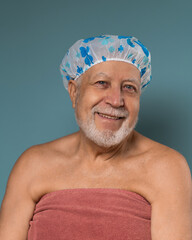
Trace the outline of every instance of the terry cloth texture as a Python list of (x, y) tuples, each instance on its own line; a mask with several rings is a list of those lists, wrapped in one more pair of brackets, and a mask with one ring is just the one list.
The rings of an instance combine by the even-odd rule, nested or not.
[(30, 223), (30, 227), (28, 233), (28, 240), (142, 240), (151, 240), (151, 205), (146, 199), (137, 193), (126, 190), (120, 189), (90, 188), (77, 188), (75, 189), (65, 189), (49, 193), (43, 196), (37, 204), (34, 213), (33, 218)]

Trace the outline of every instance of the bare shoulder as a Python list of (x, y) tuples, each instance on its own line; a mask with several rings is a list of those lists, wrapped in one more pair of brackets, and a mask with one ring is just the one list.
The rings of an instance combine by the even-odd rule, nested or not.
[[(23, 152), (16, 162), (12, 170), (8, 180), (7, 189), (14, 188), (15, 182), (19, 183), (19, 188), (27, 189), (28, 193), (35, 203), (42, 195), (47, 192), (46, 186), (50, 185), (49, 182), (49, 177), (56, 175), (57, 171), (61, 166), (65, 164), (65, 159), (68, 159), (72, 151), (70, 146), (74, 143), (72, 139), (75, 137), (69, 135), (69, 136), (64, 137), (45, 143), (32, 146)], [(17, 187), (18, 190), (18, 184)]]
[(169, 197), (171, 193), (176, 199), (180, 195), (186, 196), (187, 199), (192, 198), (192, 189), (191, 172), (188, 163), (186, 159), (182, 154), (175, 150), (169, 147), (159, 143), (151, 140), (150, 145), (151, 147), (149, 151), (149, 161), (147, 162), (147, 166), (148, 170), (147, 175), (148, 182), (151, 190), (150, 201), (152, 203), (162, 198), (162, 196), (165, 199)]
[(8, 180), (6, 191), (1, 207), (0, 216), (0, 239), (26, 239), (29, 222), (32, 216), (35, 205), (35, 202), (32, 195), (31, 189), (31, 185), (33, 181), (33, 177), (35, 172), (35, 162), (37, 162), (39, 158), (38, 150), (37, 147), (31, 147), (24, 152), (19, 158), (16, 162), (12, 170)]
[(175, 150), (162, 144), (149, 140), (151, 146), (148, 152), (147, 171), (146, 178), (147, 182), (145, 190), (146, 196), (150, 202), (152, 206), (151, 221), (151, 228), (152, 238), (157, 239), (182, 239), (184, 235), (186, 239), (191, 239), (192, 235), (191, 225), (192, 221), (192, 187), (191, 172), (188, 163), (186, 159), (182, 154)]
[(37, 146), (32, 146), (23, 152), (17, 160), (10, 174), (7, 185), (7, 189), (9, 189), (13, 187), (11, 186), (17, 183), (18, 183), (18, 186), (16, 186), (20, 188), (24, 187), (27, 189), (28, 189), (34, 173), (35, 173), (35, 167), (40, 158), (40, 148)]
[(45, 163), (51, 163), (51, 161), (55, 161), (59, 156), (62, 156), (62, 159), (65, 155), (67, 157), (73, 154), (74, 145), (76, 144), (76, 137), (77, 133), (75, 133), (70, 135), (59, 138), (52, 141), (32, 146), (22, 153), (20, 157), (17, 162), (18, 165), (22, 165), (26, 166), (26, 167), (30, 165), (30, 170), (33, 165), (36, 167), (37, 163), (40, 166)]
[(47, 187), (55, 184), (54, 180), (58, 175), (57, 169), (61, 169), (61, 162), (65, 162), (65, 155), (69, 154), (69, 151), (65, 150), (69, 148), (68, 144), (70, 143), (70, 137), (66, 137), (48, 143), (36, 145), (29, 148), (23, 152), (16, 162), (10, 174), (8, 181), (5, 195), (1, 206), (0, 215), (0, 239), (27, 239), (27, 233), (30, 221), (32, 217), (35, 206), (35, 204), (43, 194), (43, 193), (47, 191)]
[(15, 163), (11, 172), (8, 179), (5, 195), (3, 201), (2, 207), (4, 206), (6, 202), (11, 200), (11, 201), (15, 200), (18, 195), (22, 196), (24, 200), (25, 198), (28, 199), (33, 202), (33, 197), (31, 191), (31, 186), (36, 173), (35, 171), (38, 163), (41, 157), (40, 154), (40, 150), (38, 146), (32, 146), (23, 152), (20, 156)]

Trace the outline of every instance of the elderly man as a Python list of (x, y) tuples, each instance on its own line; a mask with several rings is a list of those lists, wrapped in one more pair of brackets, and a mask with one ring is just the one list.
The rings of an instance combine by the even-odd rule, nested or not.
[(150, 240), (192, 240), (192, 187), (190, 170), (186, 160), (180, 153), (168, 147), (154, 141), (138, 133), (134, 129), (138, 119), (141, 92), (151, 80), (151, 62), (150, 53), (144, 45), (134, 37), (128, 37), (108, 35), (79, 40), (69, 49), (62, 62), (61, 68), (64, 84), (69, 93), (80, 130), (75, 133), (47, 143), (33, 146), (25, 151), (18, 160), (10, 175), (5, 196), (3, 201), (0, 218), (0, 240), (23, 240), (27, 238), (31, 240), (67, 240), (71, 239), (82, 240)]

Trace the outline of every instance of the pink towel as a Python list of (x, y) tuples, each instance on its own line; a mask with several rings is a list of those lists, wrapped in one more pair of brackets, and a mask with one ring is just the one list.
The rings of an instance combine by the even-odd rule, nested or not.
[(137, 193), (122, 189), (92, 188), (78, 188), (74, 189), (67, 189), (55, 191), (44, 195), (37, 204), (30, 225), (28, 236), (28, 240), (151, 240), (151, 205), (146, 199)]

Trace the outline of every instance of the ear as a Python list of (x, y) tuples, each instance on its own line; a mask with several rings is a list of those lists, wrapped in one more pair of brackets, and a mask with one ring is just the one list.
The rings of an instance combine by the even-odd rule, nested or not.
[(70, 79), (69, 83), (68, 84), (68, 89), (69, 95), (71, 99), (72, 103), (72, 107), (75, 108), (75, 105), (77, 93), (77, 82), (74, 80)]

